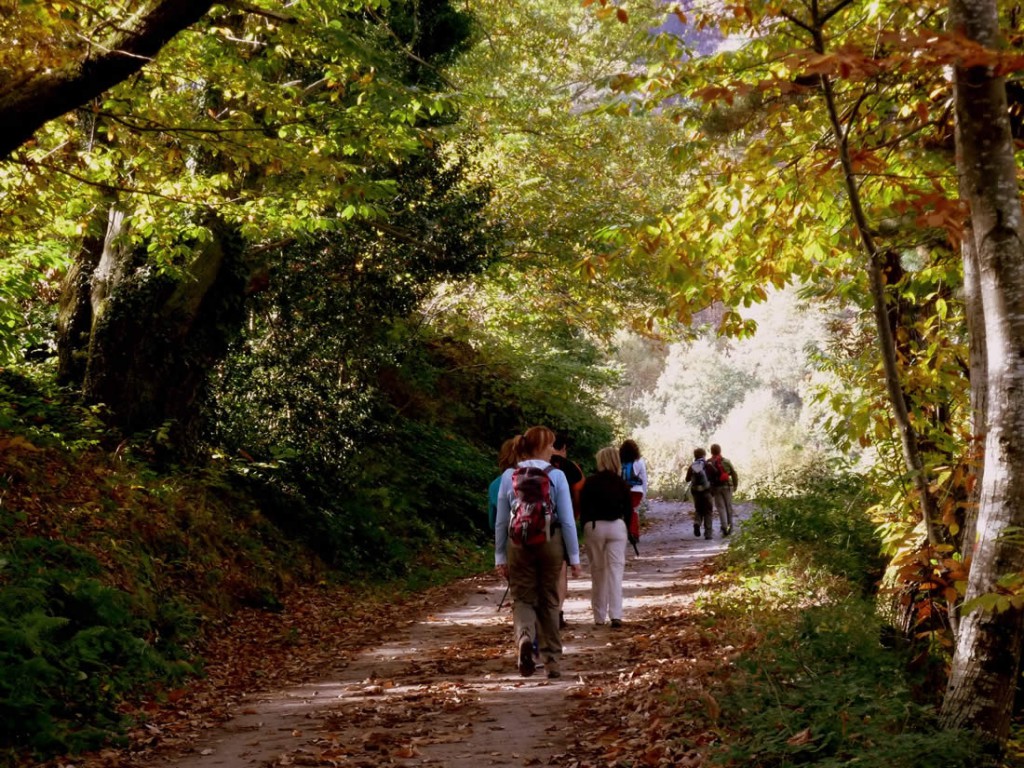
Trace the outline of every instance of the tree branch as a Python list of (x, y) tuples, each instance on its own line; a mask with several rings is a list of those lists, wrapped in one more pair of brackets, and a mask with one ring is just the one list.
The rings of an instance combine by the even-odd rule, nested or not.
[[(871, 293), (885, 380), (895, 421), (900, 434), (904, 458), (908, 472), (918, 494), (922, 517), (929, 545), (936, 546), (941, 542), (933, 526), (937, 517), (917, 433), (909, 414), (908, 397), (901, 380), (895, 340), (887, 315), (888, 306), (882, 256), (875, 239), (876, 231), (871, 227), (861, 200), (857, 178), (850, 155), (848, 130), (844, 129), (837, 105), (832, 80), (828, 75), (822, 74), (820, 78), (826, 109), (837, 143), (837, 149), (852, 215), (868, 264), (869, 289)], [(814, 49), (823, 55), (826, 49), (823, 25), (819, 23), (814, 32)]]
[(779, 12), (781, 16), (800, 28), (813, 35), (815, 31), (814, 27), (809, 24), (804, 22), (788, 11), (784, 10), (780, 10)]
[(818, 21), (820, 28), (823, 28), (831, 19), (834, 16), (842, 10), (852, 4), (853, 0), (841, 0), (836, 6), (822, 15)]
[(240, 0), (228, 0), (222, 4), (230, 8), (234, 8), (251, 15), (255, 15), (285, 23), (297, 23), (297, 18), (266, 9), (251, 4)]
[(146, 12), (141, 13), (131, 28), (117, 33), (96, 53), (60, 69), (39, 72), (24, 80), (17, 89), (8, 91), (0, 96), (0, 160), (6, 159), (13, 151), (31, 138), (42, 125), (84, 104), (138, 71), (147, 63), (179, 32), (201, 19), (214, 4), (214, 0), (157, 0)]
[(62, 174), (83, 184), (109, 192), (143, 195), (165, 199), (174, 202), (187, 204), (202, 207), (215, 208), (218, 204), (206, 200), (178, 197), (158, 192), (154, 190), (137, 187), (118, 185), (90, 179), (58, 165), (17, 158), (8, 158), (8, 161), (31, 168), (40, 168)]

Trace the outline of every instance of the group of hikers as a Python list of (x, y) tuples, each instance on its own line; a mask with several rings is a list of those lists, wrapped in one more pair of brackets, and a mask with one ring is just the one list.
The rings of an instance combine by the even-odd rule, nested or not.
[[(592, 579), (591, 602), (594, 625), (620, 629), (623, 619), (623, 580), (628, 544), (635, 548), (639, 537), (639, 507), (648, 494), (647, 466), (635, 441), (626, 439), (617, 449), (609, 446), (596, 452), (596, 473), (586, 477), (578, 465), (567, 458), (567, 437), (542, 426), (535, 426), (504, 442), (498, 456), (501, 473), (489, 486), (489, 524), (494, 531), (496, 568), (510, 588), (519, 673), (525, 677), (535, 674), (539, 657), (549, 678), (560, 678), (561, 630), (566, 626), (563, 607), (568, 591), (568, 576), (580, 576), (580, 532), (585, 545)], [(703, 448), (694, 449), (694, 460), (685, 473), (695, 507), (694, 534), (712, 538), (712, 508), (718, 508), (721, 535), (729, 536), (733, 525), (732, 493), (738, 484), (738, 475), (717, 444), (712, 446), (709, 460)]]

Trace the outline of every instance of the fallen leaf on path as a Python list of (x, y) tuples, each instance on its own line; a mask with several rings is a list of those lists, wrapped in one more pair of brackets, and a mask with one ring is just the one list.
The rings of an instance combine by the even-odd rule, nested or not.
[(809, 743), (813, 740), (810, 728), (806, 728), (788, 739), (786, 743), (793, 746), (797, 746)]

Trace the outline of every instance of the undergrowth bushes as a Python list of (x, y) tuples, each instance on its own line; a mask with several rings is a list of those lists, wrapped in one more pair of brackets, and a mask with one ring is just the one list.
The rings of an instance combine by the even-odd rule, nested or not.
[(204, 619), (218, 619), (239, 604), (270, 604), (288, 579), (312, 573), (310, 561), (259, 513), (258, 502), (235, 489), (229, 476), (219, 470), (160, 470), (104, 449), (110, 443), (101, 423), (46, 381), (3, 370), (0, 374), (0, 765), (92, 748), (115, 741), (124, 730), (127, 705), (143, 696), (171, 689), (201, 666), (195, 648)]
[(392, 432), (380, 434), (350, 460), (311, 473), (306, 459), (298, 465), (238, 466), (263, 501), (264, 510), (287, 534), (311, 547), (341, 578), (367, 580), (412, 579), (417, 586), (430, 570), (432, 583), (466, 573), (467, 568), (480, 570), (480, 546), (486, 529), (486, 486), (496, 471), (480, 450), (456, 434), (427, 425), (404, 421)]
[(101, 565), (92, 555), (60, 541), (34, 538), (17, 540), (0, 561), (0, 745), (24, 745), (42, 753), (79, 750), (102, 745), (119, 722), (118, 706), (126, 692), (160, 679), (171, 683), (191, 671), (175, 635), (154, 638), (151, 625), (134, 610), (133, 597), (100, 581)]
[(891, 647), (874, 602), (875, 586), (881, 574), (878, 539), (864, 512), (870, 504), (859, 476), (846, 474), (835, 477), (806, 478), (787, 487), (761, 488), (756, 508), (724, 557), (726, 584), (699, 601), (704, 612), (743, 621), (760, 638), (755, 647), (737, 659), (735, 672), (719, 695), (721, 723), (730, 734), (729, 742), (712, 753), (714, 764), (769, 768), (809, 765), (828, 767), (917, 768), (988, 765), (977, 741), (963, 733), (938, 729), (931, 701), (918, 697), (922, 688), (918, 649)]
[(756, 499), (757, 510), (743, 525), (743, 536), (737, 538), (730, 548), (726, 562), (735, 568), (743, 563), (742, 572), (746, 574), (773, 572), (778, 568), (799, 564), (801, 569), (819, 570), (851, 582), (865, 594), (872, 591), (882, 575), (885, 565), (873, 524), (864, 511), (871, 505), (864, 480), (855, 474), (842, 473), (811, 476), (794, 474), (772, 483), (753, 487), (749, 492)]
[(934, 765), (971, 767), (985, 764), (974, 739), (961, 732), (943, 731), (936, 723), (932, 705), (914, 700), (915, 676), (909, 672), (910, 655), (887, 648), (878, 642), (883, 630), (871, 601), (851, 595), (830, 604), (811, 607), (791, 617), (793, 623), (761, 623), (762, 637), (758, 649), (740, 660), (730, 691), (720, 700), (729, 729), (740, 735), (718, 757), (718, 764), (740, 764), (754, 768), (779, 768), (801, 765), (885, 768), (929, 768)]

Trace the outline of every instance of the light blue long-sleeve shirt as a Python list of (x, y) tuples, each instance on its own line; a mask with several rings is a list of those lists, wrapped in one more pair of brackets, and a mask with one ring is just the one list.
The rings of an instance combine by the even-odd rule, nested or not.
[[(561, 526), (564, 543), (570, 566), (580, 564), (578, 541), (570, 491), (567, 479), (561, 470), (553, 469), (549, 474), (552, 499), (555, 505), (555, 513)], [(508, 469), (502, 475), (498, 492), (495, 528), (495, 565), (507, 564), (507, 552), (511, 507), (513, 499), (512, 477), (513, 469)], [(531, 459), (519, 463), (519, 466), (530, 466), (544, 469), (549, 466), (548, 462), (538, 459)]]

